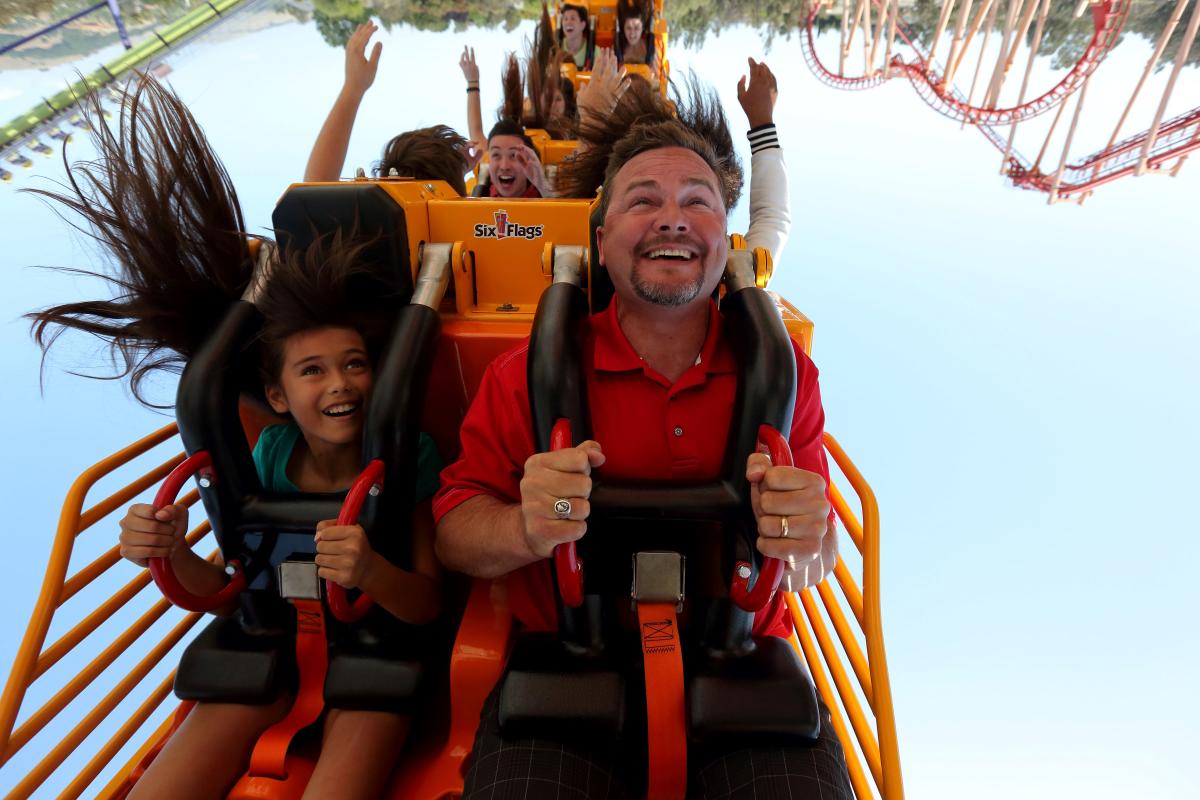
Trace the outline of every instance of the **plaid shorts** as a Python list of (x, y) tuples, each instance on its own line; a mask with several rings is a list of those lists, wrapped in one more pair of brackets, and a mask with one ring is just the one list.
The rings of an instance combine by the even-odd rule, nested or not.
[[(498, 687), (486, 701), (465, 779), (464, 800), (633, 800), (644, 795), (644, 739), (638, 746), (602, 741), (562, 741), (550, 739), (505, 739), (500, 735)], [(842, 748), (832, 729), (828, 711), (822, 703), (822, 733), (815, 746), (751, 747), (700, 752), (694, 747), (689, 754), (690, 768), (688, 798), (707, 800), (854, 800)]]

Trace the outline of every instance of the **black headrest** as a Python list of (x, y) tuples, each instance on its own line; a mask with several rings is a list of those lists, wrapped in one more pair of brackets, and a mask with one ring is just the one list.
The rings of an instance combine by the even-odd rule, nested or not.
[(408, 302), (412, 293), (412, 273), (404, 211), (378, 184), (367, 182), (350, 184), (297, 186), (287, 191), (278, 204), (272, 216), (276, 239), (281, 247), (306, 248), (318, 235), (327, 235), (339, 229), (346, 233), (356, 230), (359, 235), (374, 239), (373, 244), (363, 253), (364, 262), (373, 267), (364, 279), (365, 285), (351, 288), (356, 295), (379, 298), (390, 307), (398, 307)]
[[(762, 555), (754, 547), (757, 534), (749, 487), (744, 478), (746, 457), (757, 449), (760, 425), (768, 425), (780, 432), (790, 431), (796, 390), (796, 366), (791, 341), (773, 300), (761, 288), (750, 286), (728, 294), (722, 304), (725, 334), (737, 359), (738, 379), (722, 470), (715, 480), (686, 484), (658, 484), (651, 481), (605, 481), (593, 476), (589, 529), (603, 532), (586, 537), (576, 544), (583, 562), (592, 565), (584, 572), (585, 594), (613, 595), (613, 586), (599, 579), (606, 571), (616, 576), (617, 587), (628, 587), (630, 555), (641, 548), (687, 551), (690, 558), (717, 555), (723, 574), (730, 574), (735, 561), (749, 560), (759, 567)], [(537, 450), (549, 450), (551, 430), (560, 419), (569, 421), (573, 444), (592, 438), (581, 340), (588, 306), (583, 290), (569, 282), (556, 282), (545, 289), (539, 302), (529, 344), (528, 377), (531, 416)], [(583, 647), (592, 641), (595, 628), (588, 623), (586, 612), (559, 604), (560, 634)], [(735, 642), (749, 633), (748, 613), (733, 609), (727, 601), (730, 624), (714, 625), (708, 640)], [(598, 310), (610, 301), (612, 288), (606, 272), (593, 262), (593, 310)], [(696, 536), (706, 523), (718, 523), (721, 539), (714, 547)], [(663, 535), (662, 542), (632, 527), (635, 522)], [(607, 288), (607, 297), (599, 298), (601, 283)]]
[(603, 220), (600, 214), (600, 208), (598, 204), (589, 217), (589, 237), (590, 247), (589, 270), (589, 300), (591, 312), (598, 313), (607, 308), (614, 294), (614, 288), (606, 268), (600, 263), (596, 238), (596, 230), (601, 224)]

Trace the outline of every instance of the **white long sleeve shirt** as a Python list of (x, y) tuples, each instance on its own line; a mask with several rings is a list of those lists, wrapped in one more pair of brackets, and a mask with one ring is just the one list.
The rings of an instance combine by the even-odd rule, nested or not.
[(745, 236), (748, 248), (762, 247), (770, 252), (774, 265), (779, 266), (783, 248), (787, 241), (791, 227), (788, 177), (782, 149), (779, 144), (775, 125), (769, 124), (752, 129), (747, 135), (751, 145), (751, 173), (749, 227)]

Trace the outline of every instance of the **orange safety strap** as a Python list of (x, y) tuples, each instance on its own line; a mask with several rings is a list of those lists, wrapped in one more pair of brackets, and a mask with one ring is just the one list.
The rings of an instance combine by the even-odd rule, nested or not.
[(687, 744), (682, 657), (675, 603), (639, 602), (637, 606), (644, 661), (648, 738), (648, 800), (684, 800), (687, 781)]
[(324, 708), (324, 687), (328, 664), (328, 656), (323, 607), (320, 600), (306, 599), (290, 599), (297, 611), (296, 645), (296, 657), (299, 680), (297, 695), (288, 715), (261, 735), (252, 755), (248, 775), (255, 777), (265, 777), (283, 781), (287, 776), (285, 765), (288, 749), (296, 734), (318, 720)]

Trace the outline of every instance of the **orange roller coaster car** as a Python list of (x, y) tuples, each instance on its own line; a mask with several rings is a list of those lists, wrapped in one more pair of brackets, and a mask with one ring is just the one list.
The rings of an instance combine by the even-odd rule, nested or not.
[[(192, 707), (188, 702), (162, 713), (174, 673), (161, 677), (163, 660), (187, 637), (201, 616), (172, 608), (152, 587), (146, 570), (129, 579), (115, 546), (89, 564), (72, 564), (76, 542), (99, 523), (161, 482), (184, 458), (170, 454), (150, 469), (136, 465), (144, 456), (175, 442), (176, 427), (169, 425), (99, 461), (75, 480), (64, 502), (42, 588), (0, 701), (0, 749), (5, 764), (21, 753), (24, 774), (7, 773), (10, 798), (29, 797), (52, 781), (61, 797), (123, 798)], [(437, 306), (441, 324), (421, 423), (448, 461), (458, 454), (458, 429), (489, 361), (528, 336), (539, 301), (560, 263), (578, 264), (590, 286), (589, 218), (594, 205), (580, 200), (458, 198), (445, 184), (398, 179), (322, 185), (349, 198), (362, 186), (379, 187), (402, 214), (415, 283), (437, 270), (449, 270), (449, 290)], [(828, 580), (786, 599), (797, 630), (792, 643), (832, 713), (833, 725), (844, 747), (856, 797), (901, 800), (903, 791), (881, 622), (878, 508), (870, 487), (838, 443), (827, 433), (824, 444), (850, 493), (831, 487), (835, 510), (851, 544)], [(504, 579), (471, 583), (453, 641), (447, 678), (435, 682), (425, 711), (415, 720), (412, 742), (398, 763), (386, 797), (435, 800), (461, 794), (464, 764), (472, 745), (483, 701), (501, 677), (515, 634)], [(286, 752), (286, 770), (293, 779), (267, 794), (253, 793), (241, 796), (298, 798), (315, 755), (303, 741)], [(783, 298), (773, 298), (790, 336), (811, 349), (813, 323)], [(730, 260), (755, 270), (758, 284), (765, 285), (770, 273), (765, 253), (749, 253), (735, 235)], [(241, 426), (251, 444), (269, 419), (257, 407), (242, 403)], [(68, 602), (95, 583), (107, 597), (95, 607)], [(50, 670), (69, 655), (87, 662), (71, 675)], [(124, 630), (99, 629), (116, 615), (140, 615)], [(52, 741), (40, 735), (53, 723), (78, 722)], [(24, 706), (31, 686), (50, 698), (35, 709)], [(196, 544), (210, 535), (207, 521), (190, 532), (189, 543)], [(122, 486), (99, 501), (92, 496), (95, 485)], [(91, 735), (110, 717), (120, 722), (106, 725), (107, 740), (94, 742)], [(133, 666), (115, 666), (128, 653), (142, 656)], [(122, 762), (116, 760), (134, 740), (143, 742)], [(51, 624), (66, 632), (47, 644)], [(165, 632), (151, 630), (160, 619), (174, 625)], [(180, 501), (192, 505), (199, 495), (193, 490)]]

